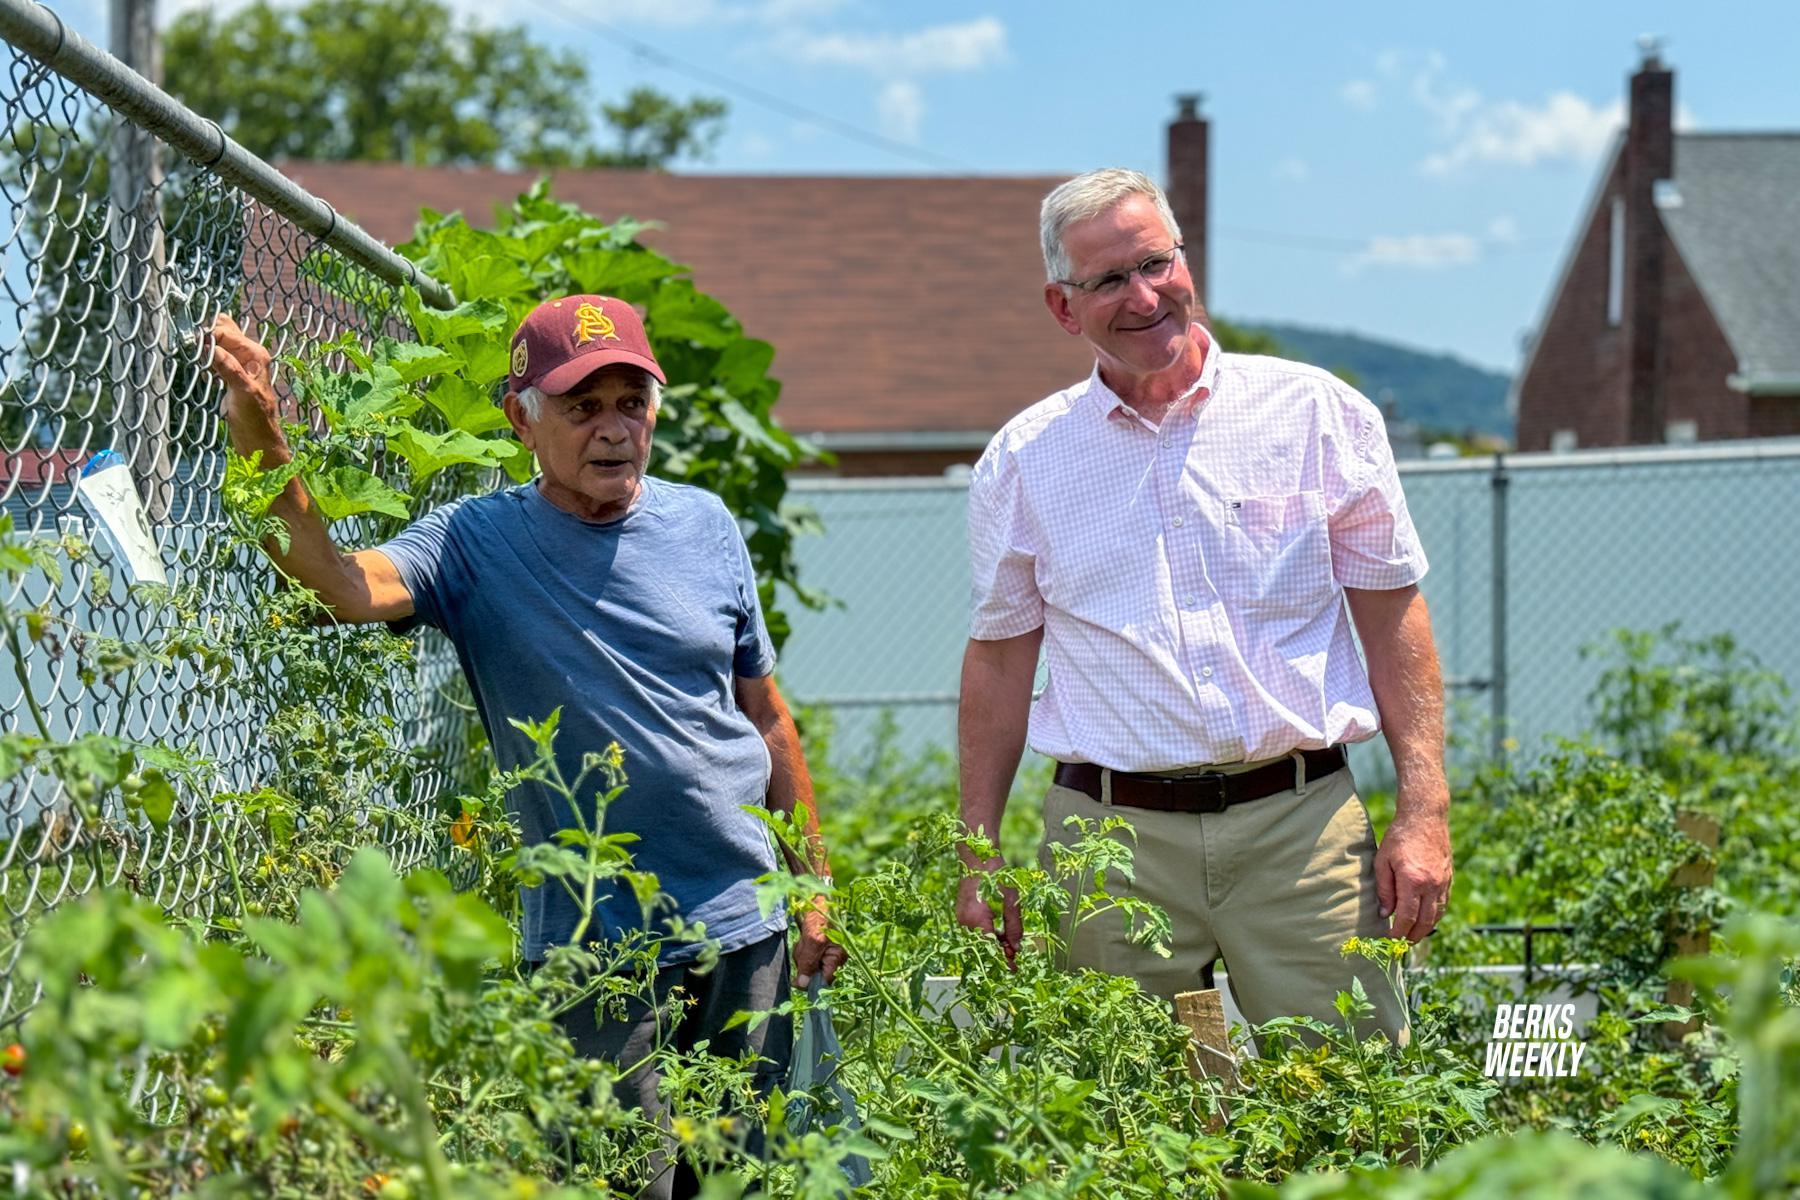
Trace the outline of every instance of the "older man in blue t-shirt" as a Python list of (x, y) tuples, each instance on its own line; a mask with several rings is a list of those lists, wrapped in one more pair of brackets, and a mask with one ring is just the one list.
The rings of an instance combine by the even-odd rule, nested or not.
[[(605, 812), (606, 831), (636, 833), (636, 866), (655, 873), (688, 922), (702, 922), (722, 953), (704, 976), (689, 969), (699, 946), (671, 942), (660, 956), (655, 997), (681, 986), (693, 1002), (675, 1039), (683, 1049), (706, 1039), (716, 1054), (760, 1056), (765, 1090), (786, 1071), (792, 1036), (785, 1019), (726, 1028), (737, 1011), (774, 1009), (788, 997), (785, 913), (761, 913), (753, 881), (775, 868), (772, 841), (746, 805), (805, 815), (812, 861), (790, 866), (827, 875), (807, 770), (792, 720), (772, 678), (774, 659), (746, 546), (734, 520), (716, 495), (644, 475), (664, 376), (633, 307), (613, 297), (572, 296), (538, 305), (514, 335), (505, 412), (520, 440), (535, 453), (541, 475), (531, 483), (444, 505), (378, 548), (344, 554), (335, 546), (300, 480), (292, 481), (271, 510), (290, 530), (289, 545), (267, 547), (282, 570), (315, 591), (339, 621), (433, 625), (453, 641), (501, 768), (531, 762), (535, 747), (508, 719), (539, 720), (562, 709), (556, 752), (565, 778), (579, 774), (583, 757), (616, 741), (625, 748), (629, 787)], [(215, 325), (213, 369), (228, 385), (224, 414), (238, 453), (261, 452), (265, 468), (289, 460), (265, 349), (223, 315)], [(632, 1064), (644, 1059), (657, 1033), (653, 1010), (641, 1004), (622, 1020), (598, 1021), (590, 1008), (568, 1014), (566, 1023), (579, 1051)], [(524, 956), (533, 962), (572, 937), (582, 914), (567, 891), (555, 884), (524, 889)], [(822, 900), (802, 916), (792, 960), (797, 986), (833, 974), (844, 952), (828, 939)], [(527, 843), (551, 841), (568, 823), (560, 798), (539, 785), (523, 785), (511, 796)], [(588, 924), (593, 941), (617, 937), (643, 925), (636, 896), (619, 892), (600, 898)], [(685, 1171), (665, 1171), (644, 1196), (692, 1196), (698, 1187)], [(626, 1081), (626, 1095), (655, 1112), (657, 1075), (646, 1066)]]

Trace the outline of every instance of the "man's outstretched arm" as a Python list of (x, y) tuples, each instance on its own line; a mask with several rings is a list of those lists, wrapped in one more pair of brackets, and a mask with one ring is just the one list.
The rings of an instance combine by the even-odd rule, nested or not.
[[(393, 562), (377, 549), (344, 554), (334, 543), (312, 498), (299, 478), (294, 478), (269, 509), (286, 524), (291, 538), (285, 551), (272, 538), (264, 546), (282, 574), (316, 593), (337, 621), (347, 623), (394, 621), (413, 615), (413, 599)], [(264, 469), (288, 463), (293, 457), (284, 436), (269, 369), (271, 357), (267, 349), (237, 325), (230, 316), (221, 314), (214, 323), (211, 369), (227, 386), (221, 410), (237, 454), (247, 457), (260, 451)]]

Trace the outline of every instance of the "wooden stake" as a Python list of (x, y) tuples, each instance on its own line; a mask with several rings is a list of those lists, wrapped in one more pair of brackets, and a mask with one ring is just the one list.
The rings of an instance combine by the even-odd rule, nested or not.
[[(1220, 992), (1216, 988), (1176, 994), (1174, 1000), (1176, 1019), (1190, 1031), (1193, 1043), (1188, 1054), (1189, 1069), (1196, 1079), (1216, 1078), (1222, 1080), (1227, 1090), (1235, 1089), (1239, 1082)], [(1208, 1132), (1215, 1132), (1225, 1124), (1228, 1114), (1222, 1102), (1207, 1122)]]
[[(1680, 832), (1709, 850), (1716, 851), (1721, 840), (1718, 820), (1707, 815), (1693, 812), (1678, 812), (1677, 825)], [(1682, 888), (1701, 888), (1713, 886), (1715, 876), (1715, 855), (1701, 856), (1677, 869), (1672, 880), (1674, 886)], [(1703, 955), (1710, 952), (1710, 929), (1703, 923), (1693, 930), (1670, 930), (1676, 956)], [(1695, 994), (1692, 983), (1686, 980), (1670, 980), (1665, 993), (1665, 1001), (1671, 1005), (1686, 1007), (1692, 1003)], [(1700, 1026), (1697, 1017), (1684, 1022), (1664, 1022), (1663, 1035), (1676, 1043)]]

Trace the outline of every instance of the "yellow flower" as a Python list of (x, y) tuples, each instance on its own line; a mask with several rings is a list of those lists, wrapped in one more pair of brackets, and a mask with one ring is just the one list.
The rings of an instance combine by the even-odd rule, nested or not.
[(678, 1116), (673, 1119), (671, 1124), (673, 1131), (683, 1144), (693, 1142), (697, 1136), (698, 1130), (694, 1122), (686, 1117)]
[(473, 816), (465, 810), (453, 821), (450, 827), (450, 833), (453, 843), (460, 847), (469, 847), (475, 839)]

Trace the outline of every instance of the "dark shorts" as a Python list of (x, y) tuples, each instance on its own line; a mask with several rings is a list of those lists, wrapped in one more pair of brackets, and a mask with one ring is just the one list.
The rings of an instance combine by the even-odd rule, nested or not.
[[(640, 1062), (659, 1046), (658, 1009), (665, 1009), (671, 992), (678, 987), (690, 999), (677, 1027), (661, 1029), (661, 1044), (685, 1053), (706, 1041), (712, 1054), (733, 1059), (754, 1053), (759, 1061), (754, 1076), (755, 1094), (763, 1099), (787, 1078), (793, 1043), (791, 1020), (784, 1015), (724, 1028), (739, 1011), (770, 1011), (786, 1001), (789, 994), (789, 958), (785, 933), (779, 933), (721, 956), (711, 971), (703, 974), (685, 965), (660, 969), (653, 984), (654, 1006), (642, 996), (630, 1000), (623, 1018), (597, 1020), (594, 1004), (582, 1005), (558, 1018), (579, 1055), (625, 1064)], [(664, 1107), (657, 1094), (662, 1075), (653, 1062), (621, 1078), (616, 1089), (621, 1101), (667, 1122)], [(639, 1195), (649, 1200), (677, 1200), (698, 1195), (700, 1182), (685, 1163), (662, 1161), (652, 1165), (657, 1174)], [(760, 1133), (752, 1132), (749, 1149), (760, 1152)]]

